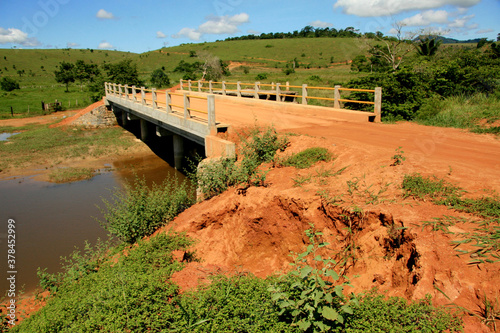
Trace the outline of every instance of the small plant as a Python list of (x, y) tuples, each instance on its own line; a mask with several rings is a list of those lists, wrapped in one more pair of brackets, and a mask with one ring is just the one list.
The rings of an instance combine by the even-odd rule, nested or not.
[(297, 255), (293, 264), (296, 269), (290, 273), (291, 283), (290, 290), (284, 291), (278, 284), (269, 288), (272, 294), (272, 298), (281, 310), (280, 315), (290, 319), (293, 325), (305, 332), (327, 332), (343, 325), (345, 316), (353, 313), (351, 304), (356, 303), (356, 298), (349, 299), (343, 295), (343, 287), (350, 284), (348, 282), (338, 283), (340, 277), (333, 269), (337, 262), (330, 258), (324, 258), (318, 253), (320, 249), (325, 247), (329, 244), (319, 240), (323, 233), (311, 229), (305, 231), (310, 243), (305, 252)]
[(404, 153), (401, 146), (399, 146), (396, 150), (396, 152), (394, 156), (392, 157), (393, 161), (394, 162), (390, 165), (392, 166), (396, 166), (402, 164), (406, 159), (407, 158), (403, 155)]
[(490, 301), (484, 294), (483, 305), (475, 315), (479, 317), (482, 323), (494, 330), (494, 332), (497, 332), (497, 324), (496, 326), (497, 321), (500, 321), (500, 305), (498, 299), (496, 299), (494, 304), (492, 301)]
[(261, 73), (257, 74), (257, 75), (255, 79), (257, 80), (255, 81), (267, 80), (268, 76), (268, 74), (266, 73)]
[(435, 177), (431, 178), (425, 178), (416, 172), (414, 175), (405, 175), (402, 186), (404, 192), (403, 197), (406, 198), (411, 196), (422, 200), (428, 197), (435, 199), (446, 197), (457, 197), (462, 191), (460, 188), (447, 183), (443, 180), (440, 180)]
[(306, 176), (300, 176), (296, 178), (292, 178), (292, 179), (294, 182), (294, 187), (302, 187), (302, 185), (311, 181), (312, 177), (313, 176), (310, 175)]

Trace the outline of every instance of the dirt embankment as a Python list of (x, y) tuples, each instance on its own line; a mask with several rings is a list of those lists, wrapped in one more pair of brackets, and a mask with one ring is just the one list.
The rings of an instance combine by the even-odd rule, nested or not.
[[(326, 254), (348, 264), (339, 269), (351, 279), (355, 292), (365, 291), (375, 287), (391, 296), (400, 296), (409, 299), (420, 299), (429, 293), (437, 305), (453, 304), (476, 313), (482, 307), (485, 295), (491, 300), (500, 299), (500, 263), (469, 265), (470, 256), (458, 254), (450, 242), (459, 239), (458, 234), (470, 232), (475, 227), (473, 223), (458, 223), (450, 229), (453, 233), (449, 234), (426, 227), (424, 222), (445, 216), (465, 217), (473, 220), (477, 218), (428, 202), (403, 199), (401, 186), (404, 175), (419, 172), (425, 175), (434, 175), (465, 188), (469, 197), (479, 197), (500, 190), (497, 179), (491, 179), (496, 169), (483, 169), (484, 160), (467, 160), (467, 170), (444, 155), (429, 163), (411, 151), (403, 154), (408, 158), (401, 165), (392, 166), (395, 144), (389, 149), (373, 149), (366, 145), (356, 145), (332, 137), (292, 136), (290, 146), (283, 156), (315, 146), (328, 148), (337, 158), (331, 162), (322, 162), (310, 169), (300, 170), (293, 168), (271, 168), (266, 179), (266, 187), (233, 188), (219, 196), (198, 204), (178, 216), (172, 224), (160, 232), (168, 230), (184, 231), (197, 240), (196, 251), (203, 263), (193, 263), (173, 278), (185, 289), (207, 281), (207, 276), (216, 272), (251, 272), (261, 278), (290, 269), (291, 253), (302, 253), (307, 243), (304, 231), (314, 225), (316, 229), (323, 232), (325, 241), (330, 243)], [(466, 315), (466, 332), (489, 332), (488, 328), (475, 317)], [(471, 134), (444, 130), (444, 134), (476, 137)], [(483, 137), (482, 140), (497, 144), (496, 139)], [(467, 159), (467, 150), (462, 156)]]

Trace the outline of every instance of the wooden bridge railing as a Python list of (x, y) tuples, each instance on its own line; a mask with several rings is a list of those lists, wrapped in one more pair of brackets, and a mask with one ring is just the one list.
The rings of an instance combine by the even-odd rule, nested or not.
[[(334, 87), (316, 87), (305, 84), (298, 86), (290, 85), (288, 82), (284, 85), (278, 83), (264, 84), (259, 82), (249, 83), (220, 81), (222, 82), (208, 81), (195, 81), (195, 86), (191, 80), (186, 81), (181, 79), (180, 84), (181, 90), (204, 92), (211, 94), (233, 95), (239, 97), (248, 97), (259, 98), (264, 94), (269, 100), (269, 96), (275, 96), (276, 101), (292, 101), (296, 102), (298, 97), (303, 105), (308, 105), (309, 101), (314, 100), (333, 101), (333, 107), (339, 109), (343, 108), (341, 103), (353, 103), (373, 105), (374, 107), (373, 112), (375, 116), (375, 122), (381, 122), (381, 114), (382, 90), (379, 86), (374, 89), (361, 89), (343, 88), (338, 85)], [(348, 99), (340, 97), (342, 92), (361, 92), (374, 94), (373, 101), (367, 101)], [(326, 91), (327, 97), (319, 96), (318, 91)], [(333, 93), (333, 97), (329, 97)]]
[[(210, 128), (216, 127), (215, 112), (215, 97), (212, 93), (202, 97), (193, 95), (187, 91), (180, 93), (175, 93), (168, 91), (159, 91), (155, 89), (147, 89), (143, 87), (137, 88), (138, 87), (105, 82), (105, 90), (106, 96), (114, 96), (146, 106), (152, 107), (153, 109), (163, 111), (169, 114), (173, 114), (187, 119), (207, 122)], [(197, 107), (192, 106), (192, 100), (203, 101), (195, 103)]]

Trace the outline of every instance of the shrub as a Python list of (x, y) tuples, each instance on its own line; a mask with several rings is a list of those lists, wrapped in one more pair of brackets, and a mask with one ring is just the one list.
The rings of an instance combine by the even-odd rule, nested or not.
[[(316, 252), (329, 244), (320, 242), (319, 238), (323, 233), (309, 229), (305, 231), (310, 243), (305, 251), (297, 256), (293, 265), (297, 268), (289, 274), (289, 290), (284, 290), (279, 286), (271, 286), (272, 298), (281, 309), (280, 313), (287, 321), (291, 321), (291, 325), (299, 327), (302, 331), (311, 332), (321, 332), (330, 331), (336, 327), (342, 327), (346, 314), (353, 314), (351, 305), (357, 303), (354, 298), (350, 300), (343, 295), (343, 287), (350, 284), (337, 282), (340, 278), (334, 269), (336, 262), (330, 258), (324, 258)], [(312, 260), (313, 266), (308, 265)]]
[(136, 177), (134, 184), (125, 184), (124, 189), (115, 191), (112, 201), (103, 200), (106, 210), (101, 209), (104, 216), (104, 220), (99, 222), (101, 226), (124, 242), (133, 243), (145, 236), (152, 234), (158, 227), (171, 220), (178, 214), (192, 204), (192, 199), (187, 189), (185, 184), (180, 184), (176, 179), (166, 179), (161, 185), (153, 184), (151, 190), (147, 185), (145, 179)]
[(10, 92), (16, 89), (20, 89), (20, 87), (18, 83), (13, 79), (9, 77), (3, 77), (1, 81), (0, 82), (0, 87), (2, 90)]
[(256, 81), (266, 80), (268, 78), (268, 74), (266, 73), (259, 73), (256, 77), (256, 79), (255, 77)]

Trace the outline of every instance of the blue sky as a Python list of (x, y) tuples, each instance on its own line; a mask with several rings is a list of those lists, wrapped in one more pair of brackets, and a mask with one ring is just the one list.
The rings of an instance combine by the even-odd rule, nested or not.
[(270, 0), (183, 0), (179, 1), (161, 0), (16, 0), (0, 0), (0, 48), (79, 48), (108, 49), (141, 53), (167, 46), (173, 46), (183, 43), (213, 41), (233, 36), (267, 32), (287, 32), (301, 29), (305, 26), (344, 28), (353, 27), (363, 32), (380, 31), (387, 35), (391, 34), (394, 22), (402, 22), (406, 32), (418, 32), (423, 29), (440, 32), (444, 36), (460, 39), (484, 37), (495, 40), (500, 32), (500, 0), (290, 0), (286, 1)]

